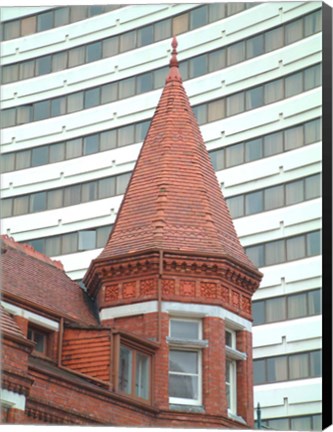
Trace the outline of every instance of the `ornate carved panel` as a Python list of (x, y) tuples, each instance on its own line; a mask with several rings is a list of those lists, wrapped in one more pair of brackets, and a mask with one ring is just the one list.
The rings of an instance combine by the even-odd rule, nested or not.
[(240, 294), (238, 292), (232, 291), (232, 297), (231, 295), (232, 301), (232, 305), (236, 307), (239, 307), (240, 305)]
[(202, 297), (214, 299), (217, 298), (217, 284), (212, 282), (201, 282), (200, 287), (200, 293)]
[(229, 298), (229, 289), (227, 287), (223, 286), (221, 286), (221, 298), (224, 303), (229, 303), (230, 299)]
[(180, 295), (187, 296), (195, 296), (195, 285), (196, 285), (194, 281), (182, 280), (180, 282)]
[(105, 298), (104, 296), (105, 302), (107, 302), (117, 300), (119, 296), (119, 288), (118, 284), (114, 284), (112, 285), (106, 286), (105, 291)]
[(141, 280), (140, 283), (140, 296), (148, 296), (154, 294), (156, 290), (156, 286), (155, 279), (148, 279), (146, 280)]
[(162, 286), (162, 290), (164, 294), (169, 295), (173, 295), (175, 294), (175, 290), (176, 284), (175, 280), (171, 279), (166, 279), (168, 280), (163, 280)]
[(136, 291), (136, 281), (132, 281), (132, 282), (123, 283), (122, 290), (122, 297), (125, 298), (130, 298), (135, 297)]
[(251, 302), (250, 298), (246, 297), (247, 296), (242, 296), (241, 301), (241, 307), (243, 311), (249, 314), (251, 314)]

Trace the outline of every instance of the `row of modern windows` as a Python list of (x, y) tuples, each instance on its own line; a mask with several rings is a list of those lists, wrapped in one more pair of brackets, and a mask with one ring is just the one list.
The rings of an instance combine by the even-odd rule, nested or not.
[(251, 246), (245, 247), (245, 251), (248, 256), (257, 267), (263, 267), (305, 258), (315, 256), (321, 254), (321, 234), (319, 230), (304, 234), (285, 238)]
[(120, 5), (97, 5), (83, 6), (85, 5), (67, 7), (63, 7), (41, 12), (37, 14), (26, 16), (22, 18), (6, 21), (2, 23), (2, 41), (5, 41), (48, 30), (79, 21), (117, 9), (124, 6), (119, 4)]
[(321, 196), (321, 177), (319, 173), (311, 176), (293, 181), (240, 195), (231, 197), (226, 200), (232, 217), (235, 218), (246, 216), (257, 213), (287, 206), (313, 199)]
[(9, 198), (2, 199), (2, 206), (1, 210), (3, 218), (54, 209), (69, 206), (101, 199), (123, 194), (125, 191), (131, 175), (130, 172), (87, 182), (50, 190)]
[[(2, 164), (1, 169), (3, 173), (58, 162), (104, 151), (143, 141), (150, 125), (150, 120), (136, 123), (61, 142), (51, 144), (11, 153), (3, 153), (1, 158)], [(258, 137), (220, 149), (209, 152), (215, 171), (252, 161), (284, 152), (316, 142), (321, 141), (321, 119), (319, 118), (284, 130)]]
[(282, 296), (255, 301), (252, 303), (253, 311), (254, 325), (259, 325), (281, 321), (294, 319), (321, 314), (322, 307), (321, 306), (321, 290), (318, 289)]
[(62, 255), (100, 248), (105, 246), (112, 229), (113, 225), (105, 226), (67, 233), (59, 235), (25, 241), (24, 243), (28, 243), (36, 250), (48, 256), (55, 256)]
[[(111, 83), (51, 99), (2, 110), (2, 124), (4, 128), (41, 120), (90, 108), (132, 96), (138, 93), (144, 93), (152, 90), (154, 81), (158, 77), (158, 88), (163, 85), (166, 75), (166, 67), (163, 73), (159, 70), (123, 80), (115, 83)], [(234, 115), (296, 95), (321, 85), (321, 64), (318, 64), (278, 79), (273, 80), (247, 90), (238, 92), (226, 97), (192, 107), (199, 124), (210, 122)]]
[(150, 120), (125, 126), (65, 141), (16, 152), (2, 154), (2, 172), (8, 172), (48, 164), (92, 154), (143, 141), (145, 137), (150, 124)]
[[(240, 12), (249, 7), (247, 3), (216, 3), (198, 7), (190, 11), (174, 17), (162, 20), (158, 22), (115, 36), (110, 37), (102, 40), (45, 56), (34, 58), (36, 59), (11, 64), (3, 67), (2, 74), (2, 84), (30, 78), (63, 70), (117, 55), (117, 54), (147, 45), (196, 28), (200, 27), (229, 15)], [(320, 31), (320, 24), (309, 26), (306, 37), (313, 26)], [(255, 51), (255, 47), (251, 50)]]
[(280, 418), (270, 419), (265, 419), (261, 420), (261, 425), (265, 428), (274, 430), (285, 431), (295, 430), (296, 431), (322, 431), (322, 415), (318, 414), (313, 415), (309, 415), (303, 416)]
[(254, 385), (257, 385), (284, 381), (317, 377), (321, 377), (322, 371), (321, 350), (314, 351), (304, 352), (294, 354), (258, 359), (253, 360)]
[(310, 144), (321, 141), (322, 137), (321, 119), (319, 118), (283, 130), (261, 136), (223, 148), (209, 152), (213, 166), (216, 171), (242, 164), (292, 150)]

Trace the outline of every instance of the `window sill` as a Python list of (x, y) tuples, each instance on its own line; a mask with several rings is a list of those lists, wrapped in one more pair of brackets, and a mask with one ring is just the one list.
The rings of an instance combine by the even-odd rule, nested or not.
[(226, 346), (226, 354), (227, 358), (233, 359), (236, 360), (246, 360), (247, 358), (247, 357), (246, 353), (242, 352), (239, 351), (228, 346)]
[(171, 346), (187, 347), (192, 348), (198, 348), (196, 349), (204, 348), (208, 347), (208, 340), (188, 339), (179, 339), (171, 337), (166, 337), (166, 339), (167, 343)]
[(200, 405), (201, 406), (189, 405), (183, 405), (169, 403), (169, 409), (173, 411), (185, 412), (192, 413), (201, 413), (199, 414), (205, 413), (204, 407)]
[(246, 423), (244, 419), (236, 414), (231, 412), (228, 409), (228, 418), (230, 418), (231, 419), (239, 422), (246, 425)]

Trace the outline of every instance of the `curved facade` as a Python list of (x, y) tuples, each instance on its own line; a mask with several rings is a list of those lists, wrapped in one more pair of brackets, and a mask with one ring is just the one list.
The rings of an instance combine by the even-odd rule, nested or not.
[(320, 238), (321, 220), (321, 82), (322, 34), (320, 2), (278, 2), (274, 3), (169, 4), (125, 6), (106, 9), (80, 8), (2, 8), (1, 13), (3, 24), (2, 63), (2, 232), (62, 261), (69, 276), (75, 280), (81, 280), (91, 260), (99, 254), (106, 242), (163, 86), (169, 61), (171, 35), (177, 34), (180, 66), (185, 88), (201, 128), (202, 134), (232, 215), (237, 232), (250, 257), (265, 275), (254, 299), (254, 327), (255, 405), (260, 402), (263, 422), (274, 429), (321, 429), (321, 317), (320, 298), (321, 276)]

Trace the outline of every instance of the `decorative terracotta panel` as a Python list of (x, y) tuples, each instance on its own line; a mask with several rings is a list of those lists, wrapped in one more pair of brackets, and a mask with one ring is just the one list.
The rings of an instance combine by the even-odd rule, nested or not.
[(163, 280), (162, 289), (164, 294), (169, 295), (174, 295), (175, 293), (175, 287), (176, 285), (175, 280), (169, 279), (171, 280)]
[(156, 288), (155, 279), (149, 279), (145, 280), (141, 280), (140, 283), (140, 296), (148, 296), (154, 294), (154, 293), (156, 290)]
[(242, 306), (241, 307), (244, 312), (251, 314), (251, 302), (250, 298), (246, 297), (247, 296), (242, 296), (241, 302)]
[(229, 289), (227, 287), (223, 286), (221, 288), (221, 300), (222, 298), (223, 302), (228, 303), (230, 302), (229, 295)]
[(180, 295), (187, 296), (195, 296), (195, 282), (193, 281), (181, 280), (180, 283)]
[(118, 284), (114, 284), (112, 285), (106, 286), (105, 291), (105, 302), (114, 301), (112, 300), (117, 300), (119, 296), (119, 288)]
[(232, 305), (235, 306), (239, 307), (240, 305), (240, 294), (234, 291), (232, 291)]
[(136, 291), (136, 282), (132, 281), (134, 282), (128, 282), (123, 284), (122, 290), (122, 294), (123, 298), (130, 298), (135, 297)]
[(201, 282), (200, 290), (201, 296), (205, 297), (206, 298), (213, 298), (213, 299), (217, 298), (217, 285), (216, 283), (208, 282)]

